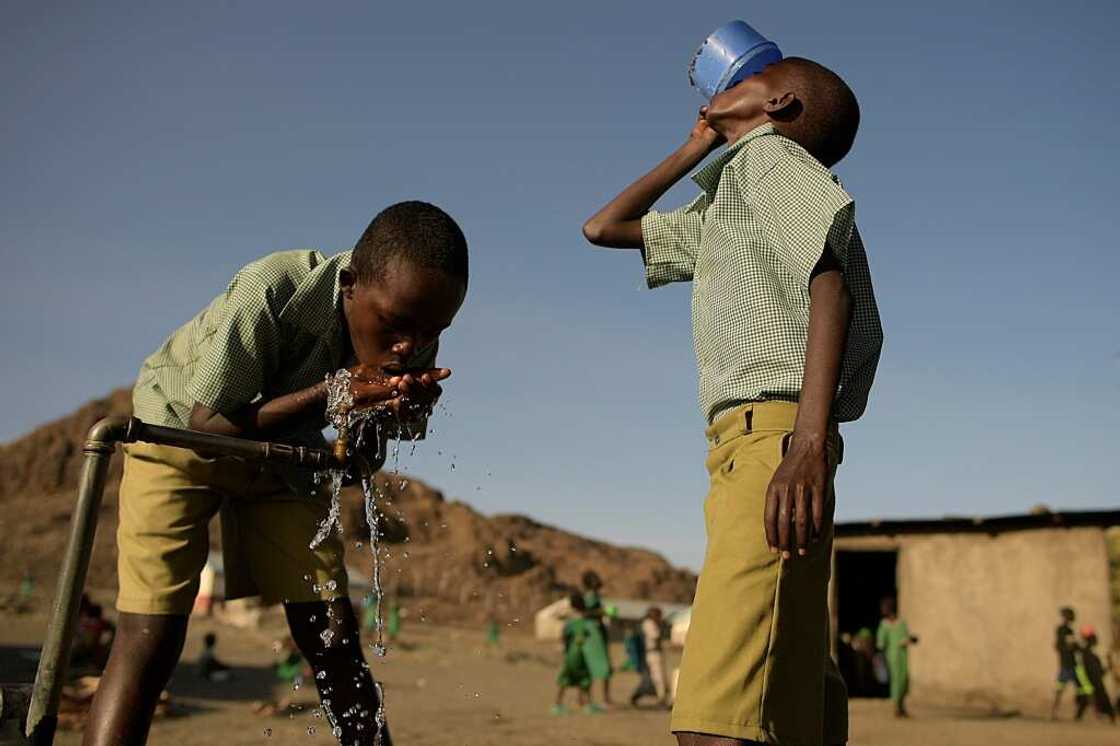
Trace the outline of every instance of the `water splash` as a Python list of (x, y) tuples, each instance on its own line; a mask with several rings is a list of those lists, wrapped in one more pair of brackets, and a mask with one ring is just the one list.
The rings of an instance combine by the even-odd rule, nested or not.
[(376, 604), (375, 611), (375, 642), (370, 646), (379, 657), (383, 657), (386, 651), (383, 640), (384, 630), (383, 607), (383, 590), (381, 582), (380, 541), (380, 517), (376, 503), (377, 490), (373, 482), (372, 475), (363, 475), (361, 482), (366, 519), (370, 532), (370, 539), (369, 544), (373, 561), (372, 576), (371, 580), (372, 586), (371, 593)]
[(384, 691), (381, 683), (375, 680), (374, 685), (378, 701), (378, 708), (375, 717), (376, 734), (375, 735), (374, 746), (381, 746), (382, 742), (382, 735), (385, 730), (386, 721), (385, 718)]
[[(335, 454), (339, 461), (350, 460), (360, 472), (356, 474), (362, 491), (365, 516), (370, 532), (369, 547), (373, 563), (371, 595), (375, 598), (375, 639), (371, 644), (372, 652), (379, 657), (385, 657), (387, 650), (384, 639), (384, 592), (381, 580), (382, 565), (381, 520), (386, 515), (378, 504), (392, 505), (391, 495), (382, 494), (374, 480), (374, 468), (390, 459), (393, 479), (398, 479), (402, 438), (410, 441), (409, 457), (414, 453), (423, 428), (407, 427), (399, 418), (391, 419), (384, 406), (355, 410), (351, 387), (352, 376), (348, 370), (343, 369), (326, 376), (327, 397), (326, 418), (338, 437)], [(330, 507), (309, 547), (315, 549), (335, 531), (342, 537), (341, 508), (341, 489), (347, 472), (342, 468), (333, 468), (316, 477), (316, 485), (326, 476), (330, 495)], [(386, 716), (384, 690), (380, 682), (373, 680), (378, 704), (374, 717), (376, 727), (374, 745), (380, 746), (386, 726)], [(419, 421), (432, 415), (432, 410), (413, 405), (406, 410), (406, 417)], [(323, 700), (323, 706), (336, 738), (340, 737), (341, 730), (329, 708), (329, 700)], [(372, 442), (366, 450), (373, 459), (353, 458), (366, 446), (367, 434)], [(328, 630), (322, 634), (324, 644), (329, 645), (334, 634)], [(322, 587), (333, 592), (338, 585), (332, 579)], [(403, 493), (409, 480), (399, 479), (399, 488)], [(391, 450), (387, 455), (383, 449), (391, 438)], [(349, 711), (342, 716), (350, 717)], [(447, 412), (441, 403), (440, 409)], [(403, 518), (398, 509), (397, 516)]]
[(329, 537), (333, 529), (336, 529), (341, 538), (343, 531), (341, 520), (341, 491), (344, 474), (343, 470), (331, 470), (328, 476), (331, 499), (327, 517), (321, 522), (315, 535), (309, 545), (310, 549), (314, 550)]

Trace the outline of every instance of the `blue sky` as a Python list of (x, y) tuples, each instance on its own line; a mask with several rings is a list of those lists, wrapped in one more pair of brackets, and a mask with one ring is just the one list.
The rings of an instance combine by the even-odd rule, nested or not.
[[(0, 342), (3, 346), (0, 439), (10, 439), (132, 379), (142, 358), (221, 290), (238, 267), (272, 250), (312, 246), (331, 252), (350, 247), (375, 211), (401, 198), (431, 199), (460, 219), (473, 249), (471, 297), (443, 344), (443, 362), (455, 370), (434, 435), (404, 466), (485, 512), (514, 511), (614, 541), (651, 546), (694, 568), (702, 559), (703, 428), (696, 402), (686, 286), (645, 292), (637, 256), (585, 246), (578, 230), (585, 216), (684, 139), (701, 99), (686, 83), (692, 49), (719, 23), (742, 17), (793, 54), (815, 58), (846, 76), (862, 102), (863, 124), (854, 152), (836, 169), (855, 198), (888, 339), (867, 415), (846, 429), (847, 459), (838, 477), (839, 519), (1020, 511), (1041, 502), (1063, 508), (1116, 505), (1120, 380), (1115, 221), (1120, 6), (1110, 3), (987, 2), (895, 3), (596, 2), (431, 4), (236, 2), (173, 5), (6, 3), (0, 13), (0, 92), (5, 102), (0, 153)], [(663, 203), (683, 202), (692, 191), (681, 185)]]

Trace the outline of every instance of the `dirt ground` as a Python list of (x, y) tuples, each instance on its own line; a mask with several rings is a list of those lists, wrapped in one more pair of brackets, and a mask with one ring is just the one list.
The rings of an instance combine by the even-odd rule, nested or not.
[[(673, 746), (665, 710), (622, 708), (605, 714), (553, 716), (549, 712), (558, 657), (558, 645), (536, 642), (523, 630), (508, 630), (498, 649), (486, 648), (483, 630), (442, 628), (406, 619), (403, 635), (387, 657), (372, 664), (386, 688), (389, 717), (397, 744), (437, 746), (533, 746), (562, 743), (604, 746), (643, 744)], [(270, 622), (260, 629), (242, 630), (200, 619), (193, 621), (183, 660), (169, 688), (179, 715), (155, 722), (149, 743), (200, 746), (220, 740), (223, 744), (333, 743), (321, 717), (316, 715), (315, 694), (306, 687), (294, 692), (274, 680), (272, 642), (283, 634), (282, 624)], [(1022, 718), (978, 718), (914, 707), (913, 719), (899, 722), (891, 716), (888, 702), (857, 700), (851, 707), (851, 742), (852, 746), (999, 745), (1091, 746), (1120, 743), (1120, 729), (1096, 722), (1074, 723)], [(0, 618), (0, 670), (4, 679), (33, 674), (34, 662), (28, 652), (39, 640), (46, 616), (38, 614)], [(201, 680), (194, 666), (204, 633), (217, 632), (219, 657), (236, 667), (234, 680), (215, 685)], [(253, 702), (291, 697), (295, 711), (264, 717), (252, 713)], [(636, 683), (636, 675), (622, 672), (613, 682), (616, 699), (624, 701)], [(80, 733), (63, 731), (55, 741), (60, 746), (74, 746), (80, 742)], [(615, 646), (616, 660), (623, 653)]]

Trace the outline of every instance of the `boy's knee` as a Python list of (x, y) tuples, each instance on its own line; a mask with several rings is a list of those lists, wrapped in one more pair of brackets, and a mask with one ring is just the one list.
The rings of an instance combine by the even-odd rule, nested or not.
[(133, 654), (146, 656), (157, 655), (172, 650), (179, 651), (185, 640), (188, 618), (184, 615), (145, 615), (122, 612), (119, 616), (113, 645), (121, 644)]
[(292, 637), (302, 654), (313, 664), (320, 660), (341, 655), (352, 657), (360, 648), (359, 632), (349, 603), (319, 601), (285, 604), (285, 611)]

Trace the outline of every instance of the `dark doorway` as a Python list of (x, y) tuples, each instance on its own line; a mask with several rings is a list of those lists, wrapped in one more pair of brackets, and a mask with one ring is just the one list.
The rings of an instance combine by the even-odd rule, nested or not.
[(897, 596), (897, 551), (837, 551), (836, 558), (835, 588), (837, 632), (837, 654), (840, 670), (847, 684), (850, 697), (885, 697), (889, 692), (883, 681), (876, 677), (876, 664), (881, 668), (881, 662), (875, 660), (875, 637), (880, 619), (880, 602), (886, 596)]

